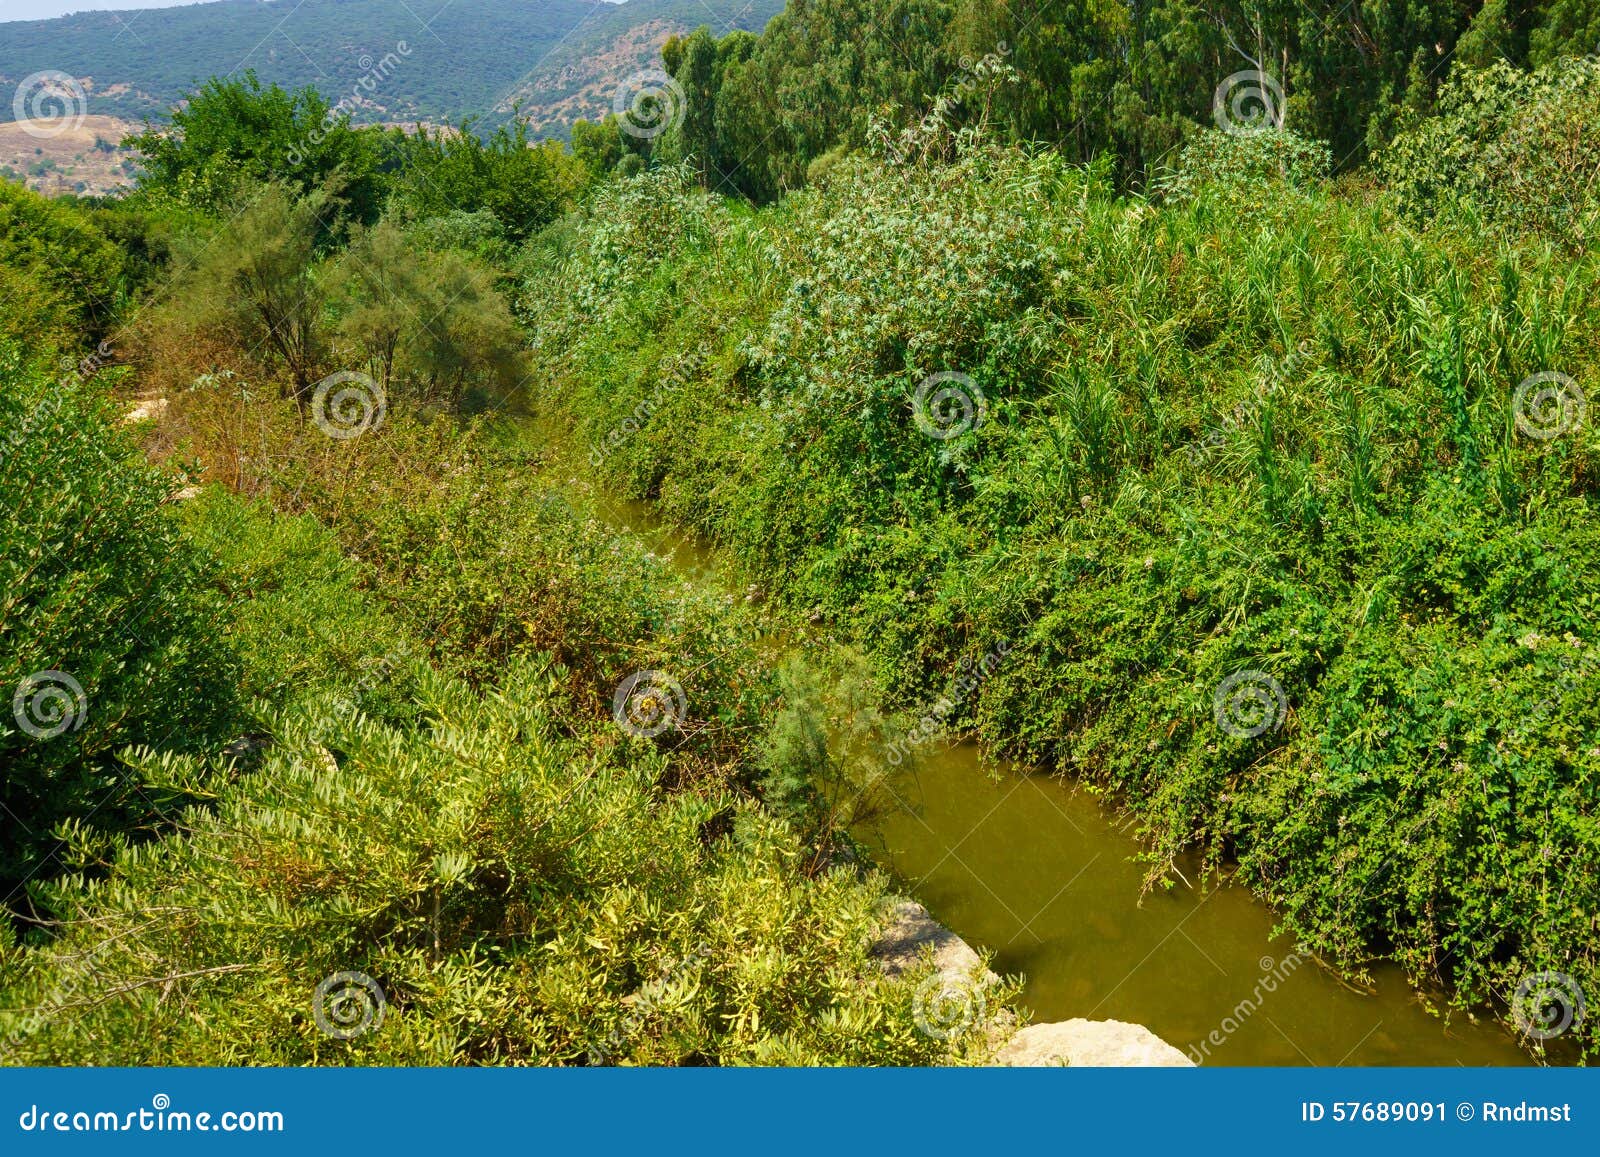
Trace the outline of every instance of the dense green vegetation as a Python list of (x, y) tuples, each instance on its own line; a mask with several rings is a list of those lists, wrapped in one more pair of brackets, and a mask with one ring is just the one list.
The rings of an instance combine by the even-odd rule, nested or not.
[(1236, 0), (1183, 0), (1142, 5), (1105, 5), (1076, 0), (900, 0), (876, 5), (843, 0), (793, 0), (757, 39), (741, 31), (702, 47), (693, 37), (682, 51), (665, 54), (691, 109), (677, 133), (717, 188), (763, 200), (804, 184), (809, 166), (835, 149), (863, 147), (877, 121), (923, 117), (943, 94), (936, 119), (952, 129), (992, 121), (1010, 141), (1047, 143), (1073, 161), (1110, 160), (1117, 180), (1141, 187), (1197, 122), (1211, 122), (1216, 103), (1247, 97), (1240, 110), (1328, 144), (1342, 169), (1361, 163), (1408, 123), (1430, 112), (1454, 61), (1480, 68), (1499, 61), (1520, 69), (1600, 49), (1594, 6), (1586, 0), (1498, 0), (1487, 4), (1240, 2)]
[[(1296, 14), (1262, 7), (1121, 9), (909, 0), (877, 8), (796, 1), (766, 34), (674, 38), (662, 54), (673, 83), (561, 146), (532, 144), (520, 122), (493, 133), (405, 133), (327, 119), (323, 97), (242, 78), (202, 85), (165, 135), (146, 134), (141, 187), (124, 201), (86, 206), (0, 189), (0, 290), (28, 295), (4, 320), (0, 495), (19, 515), (1, 538), (0, 674), (52, 736), (0, 721), (7, 785), (0, 993), (9, 1056), (45, 1063), (929, 1063), (986, 1056), (981, 1024), (948, 1037), (917, 1029), (919, 973), (888, 981), (869, 955), (884, 883), (848, 836), (885, 756), (881, 708), (929, 702), (986, 656), (946, 721), (1003, 753), (1084, 782), (1134, 818), (1157, 887), (1193, 852), (1270, 900), (1303, 949), (1352, 974), (1390, 958), (1457, 1008), (1504, 1011), (1527, 976), (1556, 973), (1600, 994), (1600, 548), (1594, 423), (1600, 110), (1593, 62), (1570, 54), (1595, 23), (1582, 4)], [(773, 666), (755, 610), (691, 583), (573, 506), (592, 493), (641, 499), (724, 552), (776, 619), (827, 634), (836, 668)], [(1208, 128), (1213, 91), (1249, 47), (1286, 77), (1288, 123)], [(319, 1022), (318, 982), (345, 972), (383, 988), (384, 1028), (345, 1042)], [(1600, 1050), (1593, 1016), (1569, 1034), (1585, 1059)], [(554, 457), (526, 419), (575, 448)], [(647, 672), (671, 685), (629, 699)]]
[(0, 302), (0, 336), (29, 341), (44, 340), (66, 349), (80, 342), (92, 345), (102, 338), (112, 319), (112, 311), (128, 288), (125, 253), (87, 216), (52, 203), (16, 185), (0, 181)]
[[(14, 821), (0, 827), (0, 878), (7, 886), (56, 868), (54, 829), (91, 819), (103, 830), (118, 831), (148, 823), (168, 806), (159, 795), (143, 794), (120, 773), (114, 753), (130, 744), (158, 744), (175, 751), (204, 749), (225, 742), (235, 680), (231, 658), (210, 630), (219, 605), (208, 581), (208, 560), (182, 539), (161, 508), (177, 484), (145, 464), (131, 440), (110, 426), (111, 404), (70, 375), (63, 379), (26, 366), (14, 344), (0, 346), (0, 408), (5, 434), (0, 443), (0, 497), (7, 511), (0, 562), (6, 593), (0, 607), (0, 678), (22, 705), (0, 728), (0, 758), (6, 767), (0, 805)], [(87, 710), (84, 687), (93, 687), (94, 711)], [(196, 683), (211, 688), (203, 697), (191, 694)], [(71, 670), (58, 675), (60, 661), (70, 657)]]
[[(929, 1063), (980, 1048), (979, 1036), (934, 1037), (915, 1028), (916, 977), (890, 982), (868, 955), (883, 881), (814, 862), (787, 821), (755, 803), (777, 683), (755, 663), (739, 613), (676, 586), (661, 564), (537, 493), (538, 467), (487, 429), (463, 433), (401, 417), (339, 454), (287, 404), (247, 400), (227, 385), (190, 394), (175, 429), (249, 415), (262, 432), (239, 489), (274, 501), (286, 517), (213, 492), (180, 508), (152, 506), (171, 485), (149, 466), (110, 476), (83, 444), (119, 447), (106, 400), (87, 386), (73, 413), (80, 440), (34, 425), (13, 475), (80, 516), (86, 485), (108, 493), (116, 518), (144, 517), (139, 549), (167, 567), (142, 577), (138, 557), (100, 537), (55, 541), (62, 567), (115, 567), (109, 591), (60, 569), (12, 589), (24, 612), (5, 632), (28, 649), (6, 659), (8, 673), (66, 655), (82, 678), (82, 730), (44, 742), (8, 734), (7, 759), (23, 758), (72, 802), (127, 798), (153, 804), (147, 815), (102, 807), (86, 822), (61, 826), (60, 864), (30, 880), (28, 912), (61, 932), (47, 952), (4, 937), (8, 1008), (46, 1012), (9, 1018), (8, 1059), (45, 1063), (622, 1063)], [(608, 718), (612, 688), (640, 663), (679, 670), (692, 713), (663, 741), (630, 738)], [(342, 970), (374, 977), (387, 994), (385, 1030), (358, 1045), (327, 1038), (308, 1014), (317, 981)], [(172, 637), (160, 662), (83, 663), (113, 649), (121, 586), (153, 581), (170, 586), (136, 622), (146, 647)], [(5, 805), (45, 825), (65, 811), (55, 798), (23, 799), (12, 777)], [(127, 744), (96, 785), (64, 778), (106, 751), (110, 735)], [(62, 535), (21, 519), (6, 556), (25, 564), (33, 541)], [(45, 380), (11, 366), (8, 393), (34, 400)], [(192, 690), (227, 714), (204, 732)], [(114, 518), (85, 519), (115, 535)], [(89, 986), (116, 999), (78, 999)]]
[[(36, 1063), (926, 1063), (982, 1053), (976, 1032), (942, 1039), (916, 1030), (916, 979), (889, 981), (868, 954), (884, 882), (848, 869), (802, 872), (809, 860), (788, 823), (758, 806), (740, 780), (769, 691), (755, 667), (721, 669), (737, 617), (718, 608), (683, 606), (663, 568), (556, 504), (527, 502), (533, 473), (455, 434), (398, 422), (362, 452), (322, 462), (324, 486), (300, 489), (301, 502), (338, 530), (211, 492), (182, 511), (187, 547), (211, 558), (223, 636), (255, 701), (246, 741), (191, 757), (137, 746), (119, 770), (133, 793), (189, 805), (163, 817), (172, 834), (152, 842), (80, 830), (72, 848), (81, 871), (31, 889), (60, 934), (48, 950), (18, 948), (12, 931), (2, 932), (8, 1008), (44, 1011), (10, 1018), (8, 1060)], [(696, 727), (678, 744), (627, 737), (602, 709), (617, 678), (650, 651), (684, 668)], [(311, 1009), (320, 979), (357, 971), (383, 988), (383, 1031), (346, 1042), (320, 1029)], [(109, 683), (87, 678), (88, 717), (99, 715)], [(291, 408), (278, 415), (291, 448), (300, 423)], [(395, 452), (413, 466), (403, 478), (388, 469)], [(222, 673), (205, 672), (204, 687), (226, 686)], [(226, 409), (226, 394), (192, 405)], [(465, 573), (444, 560), (474, 559)], [(274, 476), (288, 460), (260, 463)]]
[[(977, 146), (949, 166), (843, 161), (816, 188), (751, 217), (697, 191), (692, 171), (664, 171), (601, 191), (563, 253), (529, 279), (520, 305), (534, 330), (541, 408), (570, 417), (603, 477), (729, 549), (768, 594), (873, 649), (883, 684), (920, 703), (1001, 640), (1012, 648), (959, 716), (997, 749), (1112, 789), (1140, 816), (1155, 881), (1189, 848), (1237, 865), (1310, 947), (1355, 969), (1378, 953), (1451, 988), (1461, 1005), (1508, 999), (1523, 975), (1549, 969), (1595, 987), (1600, 723), (1594, 690), (1600, 543), (1595, 537), (1596, 445), (1591, 427), (1519, 429), (1518, 384), (1536, 373), (1567, 372), (1584, 385), (1597, 350), (1595, 267), (1580, 234), (1520, 228), (1581, 194), (1580, 218), (1595, 212), (1594, 193), (1558, 183), (1538, 195), (1518, 179), (1467, 191), (1423, 233), (1402, 227), (1386, 198), (1333, 192), (1316, 151), (1284, 135), (1199, 137), (1156, 202), (1118, 200), (1099, 171), (1071, 168), (1057, 155)], [(1215, 724), (1213, 695), (1240, 671), (1281, 687), (1288, 718), (1263, 734), (1234, 738)], [(941, 441), (918, 429), (915, 392), (931, 375), (953, 371), (986, 407)], [(1548, 114), (1584, 151), (1558, 162), (1592, 169), (1600, 159), (1591, 102), (1565, 101)], [(1448, 172), (1429, 152), (1463, 135), (1428, 125), (1395, 147), (1410, 172)], [(652, 385), (675, 350), (705, 350), (690, 380), (662, 396)], [(640, 431), (612, 445), (607, 438), (650, 396), (661, 399)], [(1497, 220), (1509, 227), (1486, 249), (1482, 231)]]

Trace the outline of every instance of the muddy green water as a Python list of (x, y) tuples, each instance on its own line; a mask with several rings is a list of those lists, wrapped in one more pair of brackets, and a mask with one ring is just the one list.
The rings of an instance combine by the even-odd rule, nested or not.
[[(1432, 1013), (1397, 968), (1377, 969), (1372, 992), (1357, 992), (1310, 958), (1298, 956), (1289, 937), (1272, 938), (1273, 915), (1241, 887), (1213, 882), (1205, 891), (1183, 885), (1141, 896), (1140, 847), (1114, 815), (1086, 792), (1025, 769), (982, 764), (974, 745), (931, 743), (893, 784), (897, 804), (859, 836), (933, 916), (976, 947), (994, 950), (996, 971), (1025, 976), (1024, 1003), (1037, 1023), (1077, 1017), (1140, 1023), (1206, 1065), (1521, 1065), (1531, 1063), (1509, 1032), (1493, 1021), (1455, 1013), (1448, 1024)], [(688, 579), (717, 583), (717, 559), (691, 538), (666, 528), (645, 504), (606, 498), (585, 502), (602, 521), (638, 537)]]
[(1139, 1022), (1203, 1063), (1229, 1065), (1515, 1065), (1529, 1062), (1510, 1034), (1497, 1025), (1456, 1014), (1448, 1026), (1427, 1012), (1420, 997), (1394, 967), (1377, 971), (1373, 994), (1358, 993), (1294, 949), (1289, 937), (1272, 938), (1273, 914), (1240, 886), (1212, 886), (1206, 893), (1183, 885), (1141, 896), (1142, 866), (1133, 860), (1139, 847), (1092, 797), (1048, 776), (981, 767), (976, 750), (963, 744), (932, 754), (898, 790), (902, 805), (878, 824), (879, 854), (935, 916), (970, 942), (996, 951), (995, 970), (1026, 976), (1024, 1002), (1041, 1022), (1079, 1017)]

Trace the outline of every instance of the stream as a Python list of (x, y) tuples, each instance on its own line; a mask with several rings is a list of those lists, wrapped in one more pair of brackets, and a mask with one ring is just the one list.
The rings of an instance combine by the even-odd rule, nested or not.
[[(1184, 885), (1142, 894), (1141, 846), (1114, 812), (1081, 788), (1025, 768), (982, 761), (974, 743), (923, 745), (913, 771), (893, 783), (897, 803), (856, 836), (934, 917), (977, 948), (995, 952), (994, 970), (1026, 978), (1022, 1001), (1036, 1023), (1082, 1018), (1140, 1023), (1203, 1065), (1524, 1065), (1533, 1063), (1510, 1032), (1490, 1015), (1454, 1012), (1447, 1026), (1397, 966), (1373, 966), (1371, 991), (1359, 991), (1295, 948), (1288, 935), (1273, 938), (1273, 912), (1238, 884), (1210, 882), (1205, 890)], [(634, 536), (688, 580), (728, 588), (715, 554), (693, 539), (665, 525), (648, 504), (601, 496), (580, 504), (615, 530)], [(575, 466), (554, 438), (535, 435), (557, 462)], [(1197, 865), (1179, 864), (1187, 878), (1199, 880)]]

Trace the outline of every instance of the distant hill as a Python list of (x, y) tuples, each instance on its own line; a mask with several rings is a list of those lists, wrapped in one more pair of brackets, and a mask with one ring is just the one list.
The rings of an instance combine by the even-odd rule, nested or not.
[(621, 79), (651, 62), (667, 35), (708, 23), (720, 34), (738, 26), (758, 31), (783, 5), (782, 0), (634, 0), (618, 5), (599, 0), (220, 0), (196, 6), (123, 12), (92, 12), (42, 21), (0, 23), (0, 124), (14, 120), (12, 96), (27, 77), (50, 70), (76, 77), (87, 96), (87, 114), (134, 121), (162, 119), (185, 92), (211, 76), (254, 70), (262, 79), (291, 89), (313, 84), (333, 102), (352, 96), (364, 121), (448, 123), (470, 115), (503, 121), (517, 98), (542, 132), (564, 138), (577, 116), (598, 114)]
[(598, 119), (611, 109), (618, 82), (639, 70), (660, 64), (660, 48), (669, 36), (707, 24), (718, 37), (738, 28), (759, 33), (784, 7), (784, 0), (634, 0), (596, 13), (503, 96), (490, 115), (496, 119), (507, 117), (517, 101), (537, 132), (565, 137), (575, 119)]

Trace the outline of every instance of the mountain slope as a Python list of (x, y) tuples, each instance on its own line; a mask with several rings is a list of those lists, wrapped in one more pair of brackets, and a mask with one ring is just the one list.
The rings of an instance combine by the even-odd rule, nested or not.
[(759, 33), (784, 6), (784, 0), (722, 0), (719, 4), (698, 0), (633, 0), (596, 14), (559, 45), (499, 102), (492, 115), (497, 119), (508, 116), (518, 104), (537, 131), (564, 137), (576, 119), (596, 120), (609, 112), (619, 83), (633, 73), (660, 64), (660, 48), (670, 35), (686, 33), (705, 24), (719, 37), (740, 29)]
[(292, 88), (313, 84), (333, 102), (351, 97), (359, 120), (452, 122), (467, 116), (506, 115), (517, 95), (525, 95), (526, 112), (553, 135), (565, 135), (573, 117), (562, 110), (591, 111), (595, 101), (570, 103), (583, 85), (612, 88), (636, 68), (644, 67), (669, 32), (708, 23), (720, 32), (732, 27), (761, 28), (782, 0), (228, 0), (181, 8), (85, 13), (50, 20), (0, 24), (0, 97), (12, 92), (23, 101), (0, 100), (0, 123), (12, 120), (30, 89), (23, 82), (46, 70), (67, 73), (83, 86), (86, 113), (133, 120), (164, 118), (168, 109), (200, 81), (253, 69), (264, 80)]

